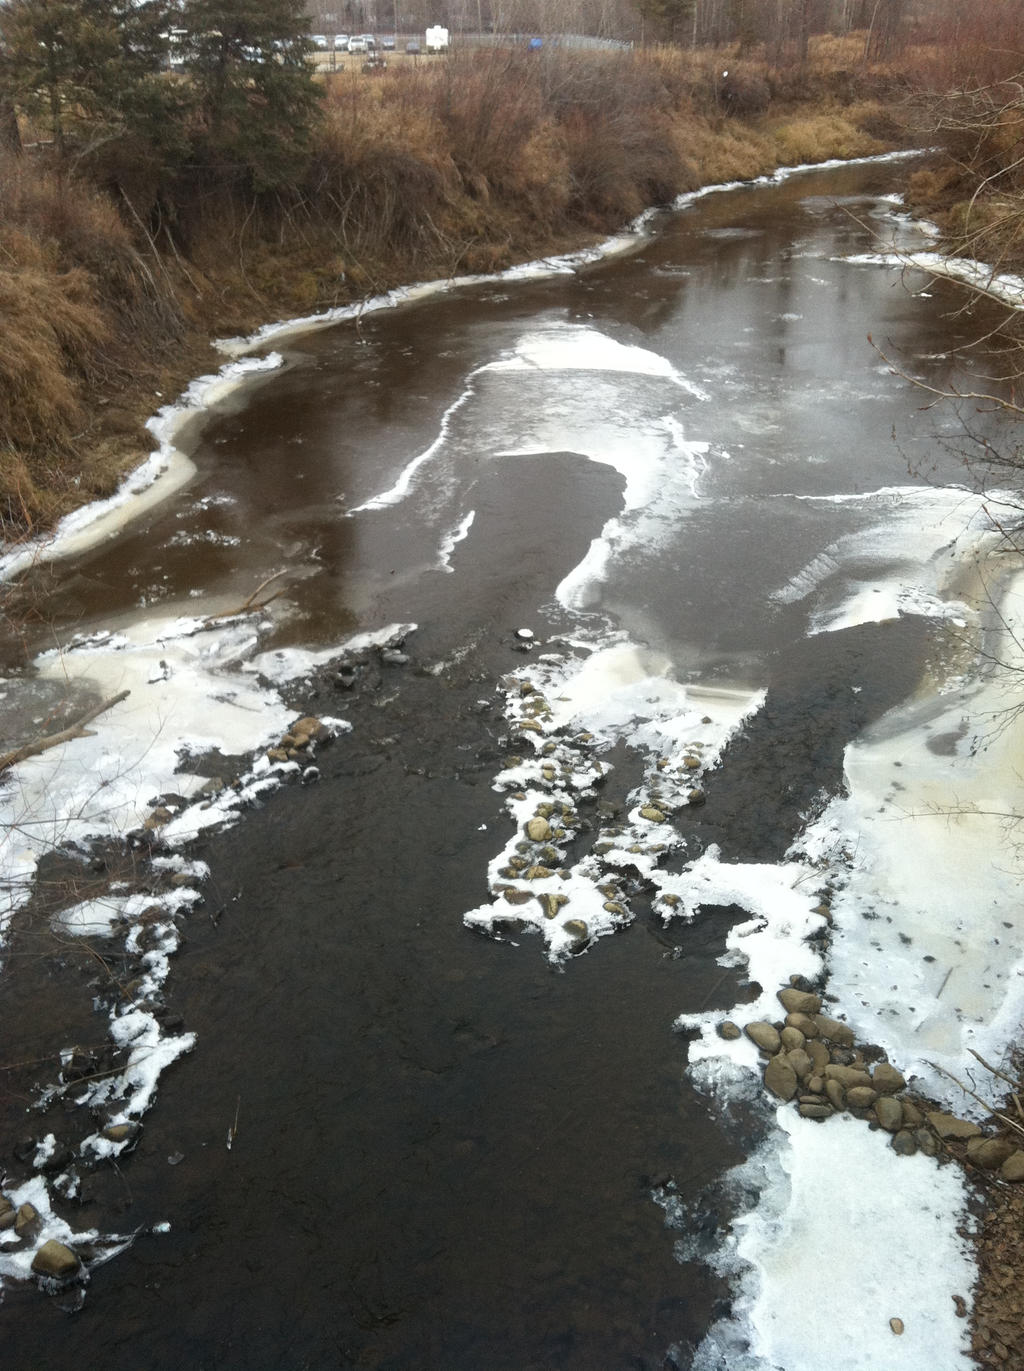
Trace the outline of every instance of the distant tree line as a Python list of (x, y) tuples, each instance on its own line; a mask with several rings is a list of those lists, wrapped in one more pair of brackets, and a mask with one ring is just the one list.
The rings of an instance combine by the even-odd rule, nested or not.
[[(967, 9), (962, 0), (310, 0), (310, 22), (315, 31), (329, 33), (369, 30), (413, 32), (433, 23), (446, 23), (454, 32), (555, 35), (561, 33), (579, 33), (634, 42), (670, 42), (693, 47), (734, 44), (749, 48), (762, 44), (806, 56), (808, 38), (818, 34), (864, 33), (867, 58), (877, 58), (892, 54), (907, 38), (949, 27)], [(1020, 0), (975, 0), (971, 12), (1017, 5)]]

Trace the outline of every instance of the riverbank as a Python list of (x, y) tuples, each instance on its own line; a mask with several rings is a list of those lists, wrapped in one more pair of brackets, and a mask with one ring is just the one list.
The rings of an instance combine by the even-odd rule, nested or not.
[(291, 195), (245, 201), (223, 195), (175, 207), (175, 223), (156, 232), (85, 180), (69, 184), (35, 158), (7, 159), (0, 168), (5, 194), (0, 237), (10, 263), (0, 282), (9, 327), (0, 367), (4, 397), (0, 411), (0, 529), (8, 543), (48, 528), (71, 509), (108, 496), (147, 453), (146, 422), (156, 409), (222, 361), (210, 340), (229, 334), (249, 334), (266, 322), (336, 308), (418, 281), (494, 271), (586, 245), (620, 228), (650, 206), (707, 185), (760, 176), (779, 166), (869, 155), (898, 145), (902, 133), (885, 104), (893, 77), (884, 69), (849, 70), (844, 49), (826, 44), (800, 77), (711, 53), (553, 54), (523, 67), (520, 55), (497, 52), (460, 65), (396, 71), (372, 82), (339, 73), (326, 86), (320, 141), (304, 181)]

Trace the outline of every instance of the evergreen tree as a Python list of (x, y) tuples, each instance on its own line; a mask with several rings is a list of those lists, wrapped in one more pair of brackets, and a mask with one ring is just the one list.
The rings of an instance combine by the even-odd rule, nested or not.
[(0, 7), (0, 98), (26, 114), (41, 130), (51, 135), (61, 160), (72, 149), (78, 156), (117, 135), (151, 138), (158, 145), (166, 141), (172, 93), (160, 73), (166, 47), (163, 36), (171, 6), (160, 0), (10, 0)]
[(187, 71), (195, 92), (198, 127), (195, 136), (195, 150), (200, 163), (219, 172), (246, 176), (258, 190), (294, 179), (301, 172), (320, 91), (307, 61), (309, 21), (303, 0), (184, 0), (182, 15), (186, 30)]

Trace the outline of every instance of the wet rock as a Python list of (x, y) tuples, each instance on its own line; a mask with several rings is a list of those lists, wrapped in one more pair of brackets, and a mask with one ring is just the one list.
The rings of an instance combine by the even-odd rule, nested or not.
[(22, 1239), (36, 1237), (42, 1225), (42, 1221), (38, 1212), (31, 1203), (24, 1203), (18, 1208), (15, 1219), (14, 1227), (16, 1235)]
[(967, 1141), (967, 1156), (969, 1161), (986, 1170), (998, 1170), (1006, 1162), (1016, 1149), (1014, 1144), (1008, 1138), (998, 1137), (990, 1138), (974, 1137)]
[(565, 930), (573, 939), (575, 943), (579, 944), (585, 942), (589, 939), (589, 929), (587, 924), (583, 920), (575, 919), (571, 919), (566, 921), (563, 926)]
[(806, 1039), (804, 1035), (800, 1030), (790, 1026), (785, 1026), (780, 1034), (782, 1046), (788, 1050), (800, 1049), (804, 1049), (806, 1043)]
[(626, 915), (626, 909), (619, 901), (608, 901), (603, 904), (603, 909), (607, 912), (617, 915), (622, 916)]
[(769, 1023), (765, 1021), (756, 1021), (745, 1026), (745, 1033), (761, 1050), (773, 1056), (779, 1052), (781, 1045), (780, 1033)]
[(152, 831), (167, 824), (173, 818), (171, 811), (162, 806), (158, 806), (152, 811), (143, 824), (143, 828), (147, 830)]
[(873, 1088), (870, 1075), (865, 1071), (852, 1067), (831, 1063), (823, 1069), (826, 1079), (836, 1080), (848, 1090), (854, 1087), (864, 1087)]
[(659, 824), (665, 822), (665, 815), (658, 807), (651, 805), (645, 805), (640, 810), (641, 817), (650, 822)]
[(355, 670), (348, 668), (342, 668), (335, 676), (335, 684), (341, 689), (348, 691), (354, 687), (357, 679), (357, 674)]
[(807, 1088), (812, 1094), (821, 1095), (825, 1092), (825, 1082), (823, 1077), (819, 1075), (811, 1075), (807, 1082)]
[(380, 654), (380, 658), (382, 663), (389, 666), (402, 666), (407, 665), (410, 659), (409, 655), (396, 649), (383, 649)]
[(523, 873), (525, 879), (532, 880), (546, 879), (556, 874), (553, 869), (540, 865), (528, 866)]
[(818, 1101), (814, 1102), (800, 1102), (799, 1111), (802, 1117), (818, 1120), (822, 1120), (832, 1117), (834, 1112), (830, 1104)]
[(683, 762), (684, 767), (689, 770), (694, 770), (699, 769), (701, 763), (699, 758), (693, 755), (688, 755), (684, 757)]
[(903, 1156), (915, 1155), (918, 1149), (918, 1144), (914, 1134), (906, 1129), (901, 1129), (894, 1134), (891, 1144), (894, 1151)]
[(875, 1066), (872, 1076), (873, 1086), (881, 1095), (892, 1095), (905, 1088), (906, 1082), (904, 1076), (887, 1062), (881, 1062)]
[(970, 1122), (944, 1112), (932, 1111), (927, 1114), (927, 1121), (936, 1134), (944, 1140), (951, 1139), (961, 1140), (979, 1136), (982, 1130), (976, 1123)]
[(818, 1014), (821, 1008), (821, 1001), (820, 996), (791, 987), (779, 991), (777, 997), (788, 1013), (799, 1013), (811, 1016)]
[(551, 826), (546, 818), (539, 816), (535, 816), (528, 821), (525, 827), (526, 834), (533, 842), (547, 842), (552, 833)]
[(820, 1034), (812, 1016), (802, 1013), (787, 1013), (785, 1020), (785, 1024), (798, 1030), (808, 1039), (817, 1039)]
[(1003, 1179), (1010, 1182), (1019, 1182), (1024, 1180), (1024, 1151), (1014, 1150), (1003, 1162), (1000, 1167), (1000, 1174)]
[(279, 747), (267, 749), (267, 757), (271, 762), (284, 763), (289, 760), (287, 749)]
[(785, 1055), (780, 1054), (772, 1057), (767, 1065), (764, 1079), (766, 1088), (779, 1098), (785, 1101), (791, 1100), (796, 1093), (798, 1084), (797, 1075), (792, 1065)]
[(16, 1219), (16, 1211), (13, 1205), (6, 1197), (0, 1196), (0, 1232), (6, 1231), (14, 1226)]
[(847, 1102), (852, 1108), (867, 1109), (874, 1105), (879, 1097), (875, 1089), (865, 1086), (854, 1086), (847, 1091)]
[(724, 1040), (729, 1041), (738, 1039), (741, 1035), (741, 1030), (734, 1022), (726, 1020), (720, 1023), (717, 1028), (718, 1035)]
[(698, 806), (703, 805), (706, 801), (706, 794), (702, 788), (696, 787), (689, 791), (688, 796), (688, 803), (692, 806)]
[(813, 1017), (821, 1038), (843, 1047), (852, 1047), (855, 1040), (853, 1032), (849, 1025), (825, 1015), (816, 1012)]
[(900, 1101), (890, 1096), (880, 1096), (874, 1104), (875, 1115), (881, 1127), (887, 1132), (895, 1133), (901, 1129), (903, 1124), (903, 1111)]
[(503, 898), (509, 903), (515, 905), (520, 905), (525, 903), (534, 898), (529, 892), (513, 888), (509, 888), (502, 892)]
[(31, 1266), (32, 1273), (60, 1280), (66, 1280), (77, 1274), (80, 1268), (79, 1258), (71, 1249), (56, 1240), (50, 1239), (43, 1243), (35, 1254)]
[(825, 1079), (825, 1093), (835, 1109), (840, 1112), (846, 1108), (846, 1093), (841, 1083), (833, 1079)]

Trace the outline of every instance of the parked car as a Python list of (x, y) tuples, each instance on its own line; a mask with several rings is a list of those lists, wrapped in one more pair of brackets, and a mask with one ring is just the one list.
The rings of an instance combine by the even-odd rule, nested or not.
[(391, 36), (386, 36), (381, 39), (381, 47), (383, 51), (395, 51), (396, 42), (395, 37)]
[(334, 44), (335, 50), (343, 51), (347, 51), (350, 39), (350, 35), (346, 34), (339, 34), (335, 36)]
[(347, 50), (350, 54), (359, 53), (366, 53), (368, 50), (365, 38), (362, 36), (353, 35), (348, 41)]
[(364, 34), (359, 36), (361, 36), (366, 44), (367, 51), (372, 52), (376, 51), (377, 43), (376, 37), (372, 34)]
[(406, 53), (410, 55), (420, 55), (421, 51), (421, 46), (418, 40), (412, 39), (406, 43)]
[(322, 34), (311, 34), (311, 41), (317, 50), (327, 50), (328, 46), (328, 41), (326, 36)]

